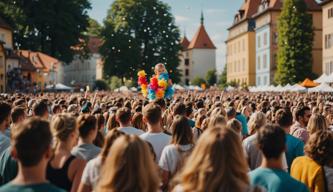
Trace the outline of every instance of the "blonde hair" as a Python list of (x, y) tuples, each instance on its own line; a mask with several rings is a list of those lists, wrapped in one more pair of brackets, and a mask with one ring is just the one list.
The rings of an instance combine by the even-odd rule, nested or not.
[(119, 192), (136, 191), (143, 192), (158, 191), (159, 185), (160, 184), (157, 166), (154, 164), (153, 157), (151, 153), (147, 144), (137, 136), (133, 135), (125, 135), (120, 137), (115, 141), (111, 147), (109, 154), (113, 154), (107, 157), (104, 164), (102, 168), (101, 179), (97, 186), (96, 191), (101, 192)]
[(205, 131), (199, 139), (197, 144), (192, 153), (187, 161), (187, 163), (177, 179), (182, 187), (184, 192), (196, 191), (200, 192), (207, 191), (229, 191), (240, 192), (245, 190), (249, 185), (249, 181), (247, 173), (248, 169), (241, 143), (239, 136), (236, 132), (227, 128), (215, 127)]
[(258, 129), (266, 124), (266, 121), (267, 119), (264, 113), (262, 112), (254, 112), (256, 113), (252, 114), (249, 120), (248, 125), (249, 131), (251, 135), (255, 133)]
[(57, 114), (52, 118), (51, 125), (51, 130), (52, 134), (55, 139), (55, 141), (54, 146), (55, 146), (60, 142), (65, 142), (68, 138), (70, 134), (74, 132), (77, 127), (77, 125), (76, 118), (68, 114)]
[(242, 126), (240, 122), (236, 119), (231, 119), (233, 120), (228, 121), (227, 126), (227, 128), (229, 128), (237, 132), (237, 133), (241, 133), (242, 131)]
[(309, 134), (313, 134), (318, 131), (328, 130), (328, 125), (326, 120), (324, 116), (319, 114), (312, 114), (310, 118), (307, 127), (307, 131), (308, 129)]
[(218, 126), (220, 126), (225, 127), (227, 123), (227, 122), (224, 116), (220, 115), (215, 115), (211, 117), (209, 121), (208, 128), (212, 128)]

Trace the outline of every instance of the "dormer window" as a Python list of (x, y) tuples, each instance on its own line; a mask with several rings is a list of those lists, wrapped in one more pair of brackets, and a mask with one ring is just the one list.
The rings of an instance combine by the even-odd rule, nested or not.
[(261, 0), (261, 2), (259, 8), (259, 12), (265, 11), (269, 6), (270, 0)]

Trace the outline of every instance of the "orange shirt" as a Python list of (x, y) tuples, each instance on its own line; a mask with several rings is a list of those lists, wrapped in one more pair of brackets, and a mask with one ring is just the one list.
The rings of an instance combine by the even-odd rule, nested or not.
[(311, 192), (321, 192), (325, 191), (325, 184), (323, 174), (322, 167), (309, 157), (305, 156), (303, 156), (295, 159), (292, 164), (291, 169), (291, 173), (290, 171), (291, 176), (303, 183), (308, 187)]

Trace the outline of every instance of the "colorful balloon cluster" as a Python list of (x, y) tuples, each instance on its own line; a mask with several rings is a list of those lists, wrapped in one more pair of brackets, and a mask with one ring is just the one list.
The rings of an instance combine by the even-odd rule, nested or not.
[(173, 97), (174, 91), (172, 87), (168, 85), (169, 77), (168, 73), (163, 73), (158, 76), (159, 77), (154, 76), (150, 79), (150, 83), (148, 84), (145, 71), (144, 72), (143, 70), (138, 72), (138, 83), (141, 87), (141, 91), (143, 95), (149, 99), (150, 101), (161, 98), (171, 99)]

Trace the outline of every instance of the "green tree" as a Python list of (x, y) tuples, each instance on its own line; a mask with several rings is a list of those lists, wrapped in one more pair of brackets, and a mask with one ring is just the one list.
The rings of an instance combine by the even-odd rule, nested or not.
[(312, 17), (307, 12), (307, 6), (304, 0), (285, 0), (283, 6), (281, 14), (279, 19), (278, 26), (278, 51), (277, 72), (275, 78), (276, 83), (284, 85), (288, 83), (293, 84), (301, 81), (308, 77), (312, 77), (312, 57), (313, 37), (314, 35), (312, 25)]
[(205, 79), (202, 78), (198, 76), (194, 78), (191, 82), (192, 85), (201, 86), (202, 84), (206, 84), (206, 83)]
[(120, 78), (116, 76), (112, 76), (110, 80), (110, 84), (111, 90), (114, 90), (121, 87), (122, 85), (122, 79), (120, 79)]
[(79, 38), (86, 29), (88, 22), (87, 10), (90, 9), (90, 2), (87, 0), (12, 0), (2, 0), (0, 3), (0, 15), (12, 26), (14, 33), (14, 37), (15, 47), (21, 49), (26, 49), (43, 52), (66, 62), (71, 61), (74, 54), (74, 51), (70, 47), (79, 43)]
[(179, 64), (178, 56), (180, 49), (179, 41), (180, 37), (179, 30), (175, 24), (175, 20), (168, 5), (159, 0), (115, 0), (108, 12), (107, 18), (105, 20), (102, 35), (105, 42), (100, 51), (104, 57), (105, 63), (105, 75), (116, 75), (120, 77), (135, 77), (138, 70), (143, 69), (147, 72), (149, 76), (153, 73), (152, 67), (158, 63), (165, 63), (170, 76), (174, 82), (178, 82), (180, 74), (177, 68)]
[(212, 86), (216, 84), (217, 82), (216, 70), (214, 69), (215, 70), (211, 70), (207, 71), (206, 77), (206, 81), (209, 86)]
[(99, 36), (101, 35), (102, 27), (97, 21), (91, 18), (89, 18), (88, 23), (87, 31), (87, 35), (94, 36)]
[(222, 88), (224, 88), (228, 86), (227, 79), (227, 65), (225, 65), (224, 69), (221, 75), (220, 76), (218, 83)]
[(103, 90), (109, 90), (109, 85), (103, 80), (96, 80), (94, 83), (94, 89)]

